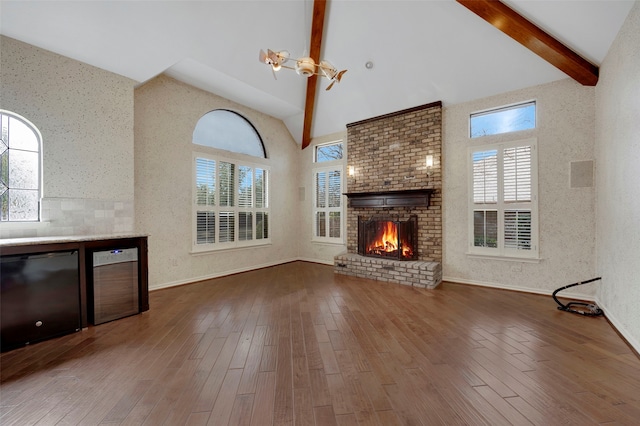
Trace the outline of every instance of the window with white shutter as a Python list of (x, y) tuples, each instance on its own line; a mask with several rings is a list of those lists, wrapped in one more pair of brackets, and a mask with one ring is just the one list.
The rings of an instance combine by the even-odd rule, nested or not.
[(237, 161), (209, 156), (205, 154), (194, 153), (195, 201), (194, 251), (211, 250), (270, 243), (269, 234), (268, 169), (262, 166), (242, 163)]
[(534, 258), (538, 256), (537, 215), (537, 171), (536, 139), (520, 141), (495, 145), (470, 148), (470, 232), (470, 253), (497, 256)]
[[(194, 180), (193, 251), (203, 251), (266, 244), (270, 244), (269, 221), (269, 199), (268, 195), (269, 169), (262, 165), (201, 153), (194, 152), (193, 174)], [(258, 158), (266, 158), (266, 150), (260, 136), (254, 126), (245, 118), (239, 114), (228, 110), (213, 110), (202, 116), (196, 125), (193, 134), (193, 144), (224, 151), (229, 151)]]
[(337, 243), (342, 244), (344, 239), (343, 186), (343, 172), (344, 166), (342, 141), (315, 146), (314, 162), (323, 164), (323, 166), (313, 170), (314, 199), (313, 214), (313, 240), (317, 241)]

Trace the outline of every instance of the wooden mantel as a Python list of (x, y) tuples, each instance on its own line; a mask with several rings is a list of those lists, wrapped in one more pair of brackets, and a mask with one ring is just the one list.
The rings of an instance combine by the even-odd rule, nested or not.
[(349, 193), (345, 193), (349, 200), (349, 207), (355, 208), (360, 207), (428, 207), (431, 195), (435, 189), (412, 189), (410, 190), (384, 191), (367, 192)]

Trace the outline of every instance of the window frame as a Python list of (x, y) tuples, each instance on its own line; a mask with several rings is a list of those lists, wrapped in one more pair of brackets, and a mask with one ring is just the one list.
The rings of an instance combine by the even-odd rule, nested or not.
[[(468, 123), (468, 137), (472, 140), (488, 137), (497, 137), (514, 133), (532, 131), (538, 128), (538, 109), (537, 100), (531, 99), (526, 101), (505, 105), (484, 110), (477, 111), (470, 113)], [(497, 133), (483, 134), (475, 136), (473, 134), (472, 122), (474, 117), (484, 116), (528, 106), (533, 104), (534, 110), (534, 118), (533, 127), (525, 129), (520, 129)]]
[[(264, 163), (231, 158), (209, 153), (194, 151), (192, 155), (192, 253), (198, 253), (268, 245), (272, 244), (271, 237), (271, 223), (272, 219), (269, 192), (271, 173), (270, 167)], [(198, 205), (197, 178), (197, 159), (214, 160), (216, 165), (215, 192), (215, 205)], [(233, 189), (233, 206), (220, 206), (220, 187), (221, 183), (218, 174), (220, 162), (229, 163), (235, 166)], [(215, 226), (215, 239), (213, 243), (198, 243), (198, 212), (210, 212), (215, 214), (216, 221)], [(252, 206), (248, 207), (239, 206), (239, 167), (250, 167), (252, 171)], [(234, 222), (234, 241), (220, 242), (219, 214), (224, 212), (233, 212)], [(256, 177), (255, 169), (264, 170), (266, 175), (264, 197), (264, 207), (255, 207), (256, 195), (255, 189)], [(252, 213), (252, 240), (240, 240), (240, 213)], [(256, 239), (257, 230), (256, 225), (258, 213), (265, 213), (269, 219), (268, 234), (266, 238)]]
[[(344, 194), (345, 182), (345, 173), (346, 155), (345, 150), (346, 146), (343, 140), (335, 140), (329, 142), (318, 144), (313, 147), (313, 159), (314, 167), (312, 170), (312, 186), (313, 190), (311, 228), (312, 242), (343, 245), (345, 242), (346, 217), (345, 219), (345, 198)], [(328, 173), (335, 172), (340, 172), (340, 207), (329, 207), (328, 202), (326, 207), (317, 207), (317, 175), (324, 172)], [(318, 161), (318, 148), (342, 144), (342, 158), (333, 160)], [(328, 236), (329, 232), (330, 216), (330, 212), (339, 212), (340, 216), (340, 237), (332, 237)], [(325, 217), (326, 224), (327, 236), (317, 236), (317, 213), (323, 211), (327, 213)], [(328, 184), (329, 184), (327, 179), (326, 198), (327, 202), (329, 198)]]
[[(526, 139), (475, 145), (468, 148), (468, 231), (468, 254), (506, 259), (539, 259), (539, 226), (538, 203), (538, 150), (536, 137)], [(531, 146), (531, 167), (530, 171), (531, 187), (531, 200), (527, 202), (504, 202), (504, 150), (518, 147)], [(497, 150), (497, 203), (476, 203), (474, 199), (474, 152)], [(520, 211), (530, 211), (531, 223), (530, 250), (505, 247), (505, 212)], [(474, 219), (474, 212), (484, 209), (488, 211), (497, 210), (497, 247), (489, 247), (475, 246)]]
[[(0, 220), (0, 224), (4, 227), (11, 226), (16, 226), (16, 224), (35, 224), (42, 223), (42, 208), (43, 188), (44, 184), (43, 177), (43, 139), (40, 131), (35, 124), (26, 118), (14, 112), (0, 108), (0, 115), (4, 115), (10, 118), (21, 122), (33, 132), (36, 138), (38, 151), (28, 151), (9, 147), (9, 141), (7, 141), (7, 151), (14, 150), (30, 152), (36, 152), (38, 156), (37, 177), (37, 219), (20, 219), (12, 220), (10, 217), (6, 220)], [(9, 170), (10, 160), (10, 156), (6, 166)], [(11, 191), (11, 187), (7, 187), (7, 191)], [(0, 131), (2, 130), (0, 125)]]

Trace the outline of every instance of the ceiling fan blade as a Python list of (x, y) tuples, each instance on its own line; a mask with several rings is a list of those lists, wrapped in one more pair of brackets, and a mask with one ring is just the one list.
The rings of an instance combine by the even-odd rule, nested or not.
[(346, 68), (345, 70), (340, 71), (335, 77), (335, 80), (339, 82), (341, 79), (343, 74), (347, 72)]
[(328, 91), (332, 88), (336, 81), (334, 80), (333, 80), (326, 89), (326, 91)]
[(276, 63), (278, 63), (278, 54), (275, 52), (269, 49), (268, 48), (267, 55), (271, 64)]
[(266, 53), (261, 48), (259, 56), (259, 61), (266, 64), (268, 58)]

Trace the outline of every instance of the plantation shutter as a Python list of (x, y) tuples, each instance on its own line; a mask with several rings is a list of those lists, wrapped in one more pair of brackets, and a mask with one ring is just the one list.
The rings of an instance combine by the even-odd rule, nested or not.
[(341, 199), (341, 180), (340, 171), (335, 170), (329, 172), (328, 177), (328, 207), (340, 207)]
[(473, 191), (474, 203), (483, 204), (496, 203), (498, 200), (498, 150), (478, 151), (473, 154)]
[[(504, 255), (530, 257), (537, 237), (534, 233), (534, 148), (535, 140), (528, 140), (471, 151), (472, 173), (471, 189), (472, 193), (470, 224), (471, 241), (470, 246), (488, 254), (494, 252), (499, 255)], [(522, 254), (522, 250), (528, 250), (531, 254)]]
[(332, 209), (329, 212), (329, 237), (334, 238), (340, 238), (341, 224), (340, 216), (341, 214), (341, 201), (342, 197), (341, 190), (341, 172), (338, 170), (329, 171), (328, 180), (328, 207)]
[(197, 207), (196, 218), (196, 244), (210, 244), (215, 242), (215, 213), (212, 209), (215, 203), (216, 186), (215, 188), (216, 164), (215, 160), (211, 160), (203, 158), (196, 158), (196, 203)]
[(531, 146), (523, 146), (504, 149), (504, 203), (516, 202), (531, 201)]
[[(221, 161), (219, 167), (218, 174), (219, 182), (220, 200), (219, 207), (234, 207), (235, 191), (234, 192), (235, 182), (235, 164)], [(231, 242), (235, 241), (235, 216), (233, 210), (229, 211), (221, 211), (219, 214), (219, 242)]]
[(234, 206), (234, 200), (235, 164), (221, 161), (218, 172), (220, 189), (220, 206), (226, 206), (230, 207)]
[(257, 168), (255, 171), (255, 208), (262, 208), (266, 207), (266, 190), (267, 190), (265, 182), (266, 182), (266, 171), (262, 169)]
[(531, 210), (506, 210), (504, 216), (504, 225), (505, 229), (504, 236), (504, 240), (505, 248), (527, 250), (531, 249)]
[(211, 206), (215, 205), (215, 167), (216, 165), (215, 160), (210, 160), (202, 158), (196, 158), (196, 192), (197, 196), (196, 203), (203, 206), (207, 205)]
[(238, 189), (238, 207), (252, 207), (253, 201), (253, 171), (251, 167), (245, 166), (239, 166), (238, 169), (239, 176)]
[(327, 172), (317, 172), (316, 175), (316, 208), (322, 208), (326, 207), (326, 182)]
[(326, 226), (326, 211), (323, 210), (327, 207), (327, 194), (326, 190), (327, 172), (322, 171), (315, 174), (315, 206), (317, 210), (315, 214), (315, 221), (316, 237), (327, 237)]
[[(255, 170), (255, 185), (254, 189), (255, 197), (255, 205), (256, 209), (265, 209), (268, 207), (267, 202), (268, 198), (267, 171), (263, 169), (257, 168)], [(256, 211), (256, 225), (255, 240), (269, 238), (268, 218), (269, 218), (267, 211)]]

